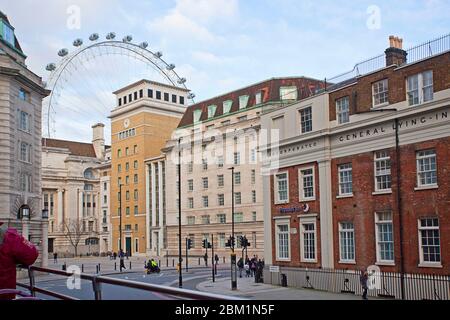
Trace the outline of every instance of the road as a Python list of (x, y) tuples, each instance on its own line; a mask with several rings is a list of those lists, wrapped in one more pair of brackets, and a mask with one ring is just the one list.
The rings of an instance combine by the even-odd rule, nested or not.
[[(172, 300), (175, 298), (161, 294), (130, 288), (122, 287), (106, 284), (102, 284), (102, 300)], [(54, 279), (45, 278), (47, 279), (36, 281), (36, 286), (48, 290), (53, 291), (80, 299), (85, 300), (93, 300), (94, 298), (92, 287), (92, 283), (89, 281), (81, 280), (81, 284), (80, 289), (76, 289), (70, 290), (67, 285), (67, 279), (60, 278)], [(170, 271), (163, 271), (159, 274), (155, 274), (147, 275), (143, 273), (127, 273), (107, 275), (109, 277), (147, 283), (160, 285), (171, 286), (178, 288), (178, 273), (172, 270)], [(211, 269), (191, 269), (187, 274), (183, 269), (183, 288), (188, 289), (195, 290), (198, 283), (211, 279)], [(229, 270), (218, 270), (217, 278), (229, 276)], [(38, 295), (38, 297), (49, 300), (54, 299), (47, 296)]]

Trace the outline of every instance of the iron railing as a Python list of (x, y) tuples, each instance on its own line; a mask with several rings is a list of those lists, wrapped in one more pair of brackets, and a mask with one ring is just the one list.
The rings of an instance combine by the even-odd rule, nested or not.
[[(173, 299), (198, 300), (246, 300), (244, 298), (207, 293), (190, 290), (182, 289), (159, 285), (145, 283), (96, 275), (90, 275), (82, 273), (78, 277), (82, 280), (86, 280), (92, 282), (93, 295), (93, 299), (98, 300), (102, 300), (102, 288), (101, 284), (106, 284), (113, 285), (125, 288), (131, 288), (165, 295)], [(73, 277), (75, 274), (64, 271), (32, 266), (33, 267), (21, 267), (28, 270), (29, 284), (17, 282), (17, 286), (28, 290), (33, 297), (38, 293), (55, 298), (63, 300), (79, 300), (77, 298), (42, 288), (36, 285), (35, 274), (38, 272), (68, 277)]]
[[(416, 46), (412, 47), (406, 50), (407, 56), (407, 63), (410, 64), (445, 52), (450, 51), (450, 33)], [(352, 70), (327, 79), (324, 81), (330, 85), (335, 84), (341, 84), (361, 76), (368, 74), (386, 67), (386, 58), (385, 53), (356, 64)]]
[[(402, 277), (400, 273), (390, 272), (376, 272), (373, 277), (378, 277), (378, 285), (373, 289), (369, 290), (368, 295), (372, 297), (379, 297), (396, 299), (415, 300), (450, 300), (450, 275), (420, 274), (404, 274), (403, 280), (404, 288), (404, 297), (402, 297)], [(287, 278), (288, 286), (293, 287), (311, 289), (337, 293), (348, 293), (357, 295), (361, 295), (363, 290), (360, 281), (360, 271), (352, 270), (320, 269), (296, 268), (281, 268), (280, 273), (285, 274)], [(272, 284), (281, 284), (281, 280), (277, 273), (268, 277)]]

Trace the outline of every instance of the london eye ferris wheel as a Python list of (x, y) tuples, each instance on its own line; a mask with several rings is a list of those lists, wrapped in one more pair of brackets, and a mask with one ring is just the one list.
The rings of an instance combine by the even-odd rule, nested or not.
[[(97, 122), (106, 122), (110, 112), (115, 107), (115, 99), (113, 92), (125, 86), (142, 79), (146, 79), (181, 88), (186, 89), (186, 79), (179, 76), (175, 70), (175, 65), (166, 62), (163, 58), (163, 53), (159, 51), (154, 52), (150, 50), (147, 41), (137, 44), (133, 43), (133, 37), (129, 35), (125, 36), (122, 40), (118, 40), (114, 32), (109, 32), (103, 40), (97, 33), (91, 34), (86, 45), (82, 39), (73, 40), (73, 51), (64, 48), (58, 51), (59, 61), (54, 63), (49, 63), (45, 68), (49, 72), (45, 87), (51, 91), (50, 95), (44, 100), (42, 114), (42, 131), (44, 137), (51, 138), (63, 138), (74, 137), (83, 138), (80, 132)], [(195, 95), (191, 92), (188, 97), (192, 103)], [(105, 123), (108, 128), (109, 123)]]

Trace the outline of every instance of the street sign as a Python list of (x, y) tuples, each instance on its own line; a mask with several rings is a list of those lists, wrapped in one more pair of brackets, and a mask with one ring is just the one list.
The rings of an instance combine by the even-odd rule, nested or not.
[(269, 269), (271, 273), (279, 273), (280, 271), (279, 266), (270, 266)]

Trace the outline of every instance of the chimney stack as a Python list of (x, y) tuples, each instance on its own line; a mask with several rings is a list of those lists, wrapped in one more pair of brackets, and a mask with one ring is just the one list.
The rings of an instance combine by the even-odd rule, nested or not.
[(407, 52), (403, 50), (403, 39), (400, 38), (395, 36), (391, 36), (389, 37), (390, 47), (385, 51), (386, 59), (386, 67), (393, 65), (401, 66), (407, 62)]
[(98, 123), (92, 126), (93, 132), (93, 139), (92, 141), (96, 155), (98, 159), (104, 160), (105, 154), (105, 148), (104, 129), (105, 125), (101, 123)]

